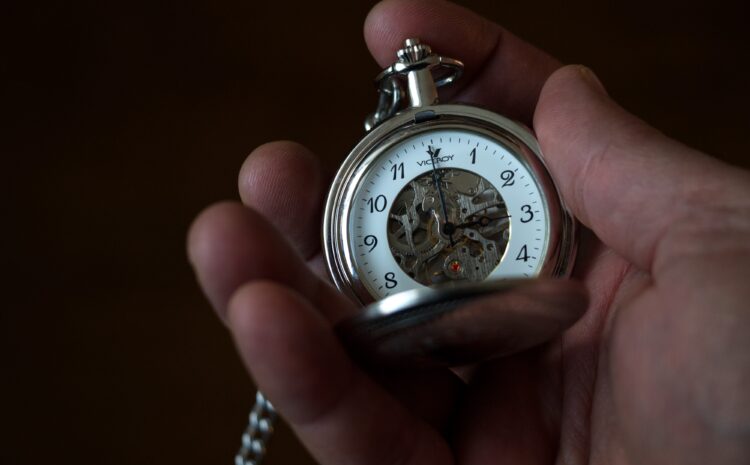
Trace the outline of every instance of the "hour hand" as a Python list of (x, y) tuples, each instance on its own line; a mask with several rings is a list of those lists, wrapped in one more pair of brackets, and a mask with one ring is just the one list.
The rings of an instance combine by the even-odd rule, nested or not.
[(455, 228), (462, 228), (474, 226), (478, 225), (482, 227), (489, 225), (491, 221), (505, 219), (510, 218), (510, 214), (496, 218), (492, 218), (487, 216), (482, 216), (472, 221), (467, 222), (456, 225), (455, 224)]

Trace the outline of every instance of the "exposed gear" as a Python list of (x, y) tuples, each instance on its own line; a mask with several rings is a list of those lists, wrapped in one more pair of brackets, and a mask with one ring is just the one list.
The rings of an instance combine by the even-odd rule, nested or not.
[(437, 172), (445, 203), (445, 211), (441, 207), (433, 173), (428, 172), (409, 182), (396, 197), (389, 214), (388, 228), (389, 244), (393, 255), (400, 267), (415, 280), (425, 285), (432, 285), (450, 280), (483, 281), (499, 263), (506, 248), (510, 233), (510, 223), (502, 196), (487, 180), (476, 174), (462, 169), (439, 169)]

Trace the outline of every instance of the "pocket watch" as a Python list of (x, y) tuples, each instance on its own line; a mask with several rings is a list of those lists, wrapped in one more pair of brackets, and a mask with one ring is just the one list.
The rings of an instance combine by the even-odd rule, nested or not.
[[(476, 106), (438, 103), (438, 88), (452, 83), (462, 75), (462, 62), (438, 55), (417, 39), (407, 39), (397, 54), (398, 61), (376, 76), (379, 98), (376, 111), (365, 120), (366, 134), (343, 162), (330, 188), (323, 217), (323, 247), (331, 280), (340, 291), (365, 306), (360, 313), (337, 324), (337, 332), (352, 354), (369, 362), (392, 364), (459, 366), (522, 350), (550, 339), (574, 323), (586, 308), (586, 297), (580, 287), (560, 278), (569, 276), (576, 253), (576, 223), (562, 201), (545, 165), (537, 140), (529, 129), (507, 118)], [(276, 412), (262, 393), (258, 393), (236, 464), (256, 464), (262, 459)], [(492, 294), (492, 301), (481, 298)]]
[[(367, 307), (357, 316), (338, 325), (339, 333), (352, 349), (380, 362), (458, 364), (523, 349), (559, 332), (564, 322), (572, 323), (582, 310), (580, 294), (563, 281), (550, 282), (544, 279), (569, 276), (576, 252), (576, 223), (562, 201), (545, 165), (537, 140), (529, 129), (507, 118), (476, 106), (438, 103), (437, 88), (453, 83), (463, 72), (462, 62), (438, 55), (417, 39), (408, 39), (397, 53), (398, 61), (380, 73), (376, 80), (379, 92), (378, 109), (364, 121), (367, 133), (341, 165), (328, 194), (323, 222), (324, 251), (331, 278), (337, 288)], [(514, 336), (512, 345), (494, 332), (481, 333), (480, 329), (500, 325), (505, 329), (526, 324), (523, 308), (511, 309), (511, 301), (527, 308), (545, 303), (550, 311), (548, 322), (537, 321), (537, 330)], [(504, 308), (494, 312), (463, 311), (461, 303), (490, 293), (503, 293)], [(521, 319), (506, 320), (512, 312)]]

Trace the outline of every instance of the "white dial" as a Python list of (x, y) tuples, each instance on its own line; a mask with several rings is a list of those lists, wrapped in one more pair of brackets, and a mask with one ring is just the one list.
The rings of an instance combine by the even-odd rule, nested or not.
[(374, 298), (378, 299), (402, 291), (454, 281), (475, 281), (538, 276), (542, 268), (550, 237), (547, 205), (538, 181), (526, 163), (494, 137), (465, 129), (433, 129), (401, 140), (364, 164), (349, 204), (345, 226), (349, 247), (348, 254), (360, 281)]

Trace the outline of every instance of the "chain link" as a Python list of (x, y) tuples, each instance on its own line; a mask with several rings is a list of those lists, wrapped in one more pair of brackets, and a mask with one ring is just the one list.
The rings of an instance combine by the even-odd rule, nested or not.
[(277, 415), (273, 406), (263, 394), (259, 390), (256, 394), (256, 399), (249, 415), (249, 421), (241, 440), (241, 446), (235, 457), (235, 465), (260, 465), (266, 453), (267, 444), (274, 431), (274, 425)]

